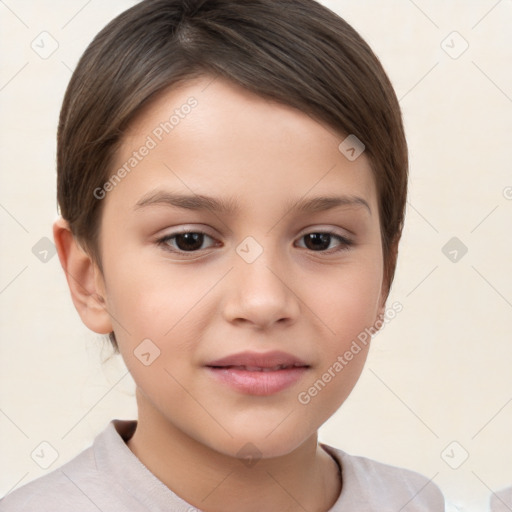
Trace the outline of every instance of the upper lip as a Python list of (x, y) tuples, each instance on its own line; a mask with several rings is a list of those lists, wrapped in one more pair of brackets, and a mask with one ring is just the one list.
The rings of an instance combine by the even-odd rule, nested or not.
[(227, 356), (210, 362), (205, 365), (209, 367), (223, 367), (236, 366), (260, 368), (274, 368), (280, 366), (286, 367), (291, 366), (300, 367), (298, 366), (308, 367), (309, 365), (302, 360), (290, 354), (281, 351), (263, 352), (262, 353), (254, 352), (243, 352)]

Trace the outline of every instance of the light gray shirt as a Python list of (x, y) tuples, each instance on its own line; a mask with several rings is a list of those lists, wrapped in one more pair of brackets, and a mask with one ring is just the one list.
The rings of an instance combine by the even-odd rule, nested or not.
[(512, 509), (512, 487), (508, 487), (497, 492), (492, 495), (490, 504), (491, 506), (491, 512), (510, 512)]
[[(115, 420), (111, 421), (105, 429), (95, 439), (92, 445), (67, 463), (45, 475), (34, 480), (11, 492), (0, 501), (0, 512), (200, 512), (174, 493), (143, 465), (126, 444), (135, 431), (137, 422), (133, 420)], [(342, 490), (337, 501), (328, 512), (444, 512), (444, 500), (437, 486), (431, 481), (415, 472), (387, 465), (362, 457), (352, 456), (340, 450), (321, 443), (322, 448), (335, 459), (342, 471)]]

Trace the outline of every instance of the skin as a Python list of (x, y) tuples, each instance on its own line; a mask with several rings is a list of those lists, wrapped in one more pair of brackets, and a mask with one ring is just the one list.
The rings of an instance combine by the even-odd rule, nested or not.
[[(262, 98), (224, 80), (204, 77), (167, 91), (140, 114), (126, 134), (112, 168), (113, 173), (127, 161), (161, 122), (194, 95), (199, 104), (104, 198), (100, 235), (102, 273), (73, 237), (63, 218), (54, 223), (54, 237), (75, 305), (85, 325), (99, 334), (114, 330), (122, 356), (137, 385), (138, 426), (127, 446), (162, 482), (195, 507), (209, 512), (254, 511), (327, 511), (338, 498), (342, 485), (336, 462), (318, 445), (317, 430), (347, 398), (361, 373), (367, 353), (366, 346), (306, 406), (298, 401), (298, 394), (308, 389), (350, 346), (360, 332), (376, 323), (384, 308), (383, 260), (376, 188), (370, 165), (364, 154), (351, 163), (337, 148), (345, 136), (292, 108)], [(246, 350), (261, 352), (280, 349), (306, 361), (311, 367), (295, 385), (268, 397), (241, 393), (213, 379), (203, 366), (209, 361)], [(138, 201), (160, 190), (237, 200), (240, 210), (232, 215), (178, 208), (162, 203), (136, 208)], [(358, 196), (368, 204), (350, 203), (330, 210), (306, 213), (285, 209), (285, 204), (326, 195)], [(198, 252), (185, 251), (191, 245), (176, 238), (158, 244), (164, 236), (174, 235), (179, 228), (207, 233)], [(147, 367), (133, 354), (143, 339), (151, 339), (161, 354)], [(253, 263), (247, 263), (235, 250), (250, 235), (264, 251)], [(333, 236), (317, 251), (306, 235), (328, 230), (353, 241), (349, 246)], [(243, 464), (237, 452), (250, 441), (262, 457), (249, 467)]]

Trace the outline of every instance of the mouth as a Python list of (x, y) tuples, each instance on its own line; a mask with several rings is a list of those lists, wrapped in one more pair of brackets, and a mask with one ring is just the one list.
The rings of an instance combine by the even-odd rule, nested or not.
[(246, 369), (248, 371), (254, 371), (265, 370), (276, 371), (285, 368), (309, 366), (306, 362), (291, 354), (280, 351), (262, 352), (264, 353), (246, 351), (240, 353), (229, 355), (219, 359), (210, 362), (205, 366), (221, 368), (233, 367)]
[(226, 357), (209, 363), (205, 366), (211, 375), (218, 381), (236, 391), (245, 394), (260, 396), (267, 396), (275, 394), (296, 384), (312, 366), (292, 355), (281, 352), (257, 353), (246, 352)]
[(282, 370), (286, 370), (296, 368), (308, 367), (308, 365), (304, 365), (297, 363), (292, 365), (284, 364), (277, 365), (272, 367), (264, 366), (257, 366), (235, 365), (227, 365), (223, 366), (207, 365), (207, 367), (218, 369), (229, 369), (245, 371), (252, 372), (270, 372)]

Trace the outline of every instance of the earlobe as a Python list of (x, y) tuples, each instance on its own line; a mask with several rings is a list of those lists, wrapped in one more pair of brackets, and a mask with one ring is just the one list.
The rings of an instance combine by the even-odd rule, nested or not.
[(106, 308), (104, 287), (101, 273), (96, 264), (88, 254), (81, 247), (71, 232), (69, 225), (63, 218), (59, 218), (53, 225), (53, 234), (60, 262), (65, 274), (73, 302), (84, 324), (90, 329), (99, 334), (108, 334), (113, 330), (110, 316)]

